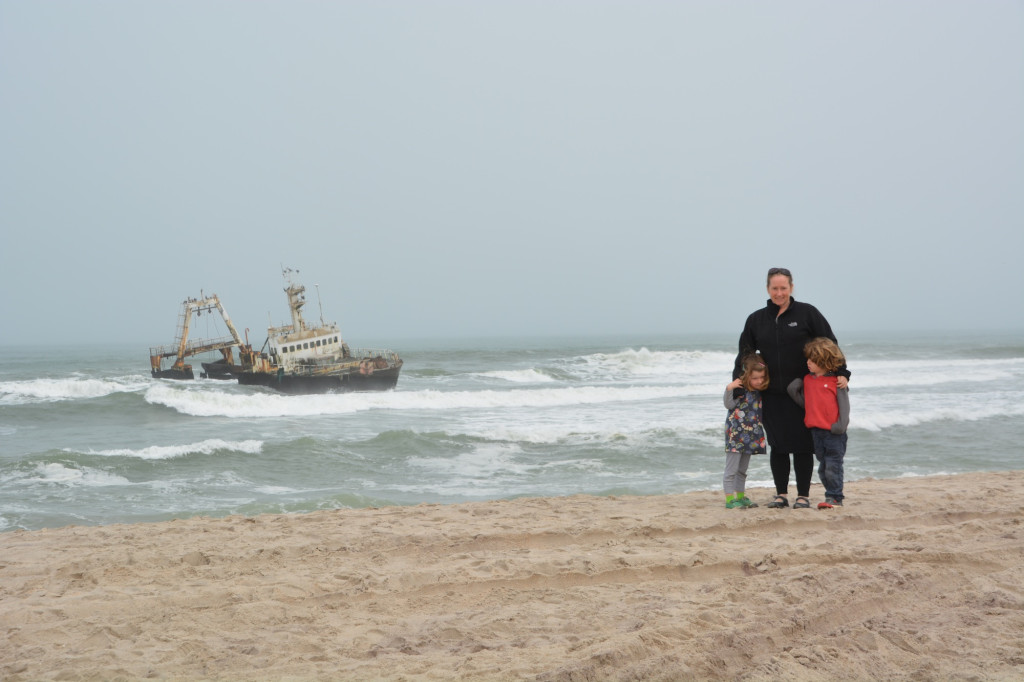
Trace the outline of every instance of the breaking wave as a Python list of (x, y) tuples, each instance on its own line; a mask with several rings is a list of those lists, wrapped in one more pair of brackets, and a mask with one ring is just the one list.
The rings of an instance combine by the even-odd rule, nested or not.
[(32, 380), (0, 382), (0, 404), (25, 404), (101, 398), (112, 394), (141, 391), (152, 385), (150, 380), (130, 377), (119, 379), (62, 378), (58, 379), (42, 378)]
[(218, 439), (209, 439), (200, 442), (182, 445), (164, 446), (150, 446), (139, 449), (126, 448), (105, 450), (81, 450), (67, 449), (63, 451), (79, 454), (118, 457), (130, 457), (151, 460), (171, 459), (196, 454), (209, 455), (219, 451), (227, 451), (240, 452), (248, 454), (260, 454), (264, 443), (260, 440), (230, 441)]
[(159, 385), (151, 387), (144, 397), (151, 404), (162, 405), (191, 416), (265, 417), (310, 416), (353, 413), (370, 410), (431, 410), (558, 407), (619, 402), (635, 402), (671, 398), (718, 394), (718, 386), (649, 386), (615, 387), (599, 386), (540, 389), (489, 390), (448, 392), (429, 390), (402, 392), (326, 394), (297, 396), (265, 394), (248, 394), (191, 390)]

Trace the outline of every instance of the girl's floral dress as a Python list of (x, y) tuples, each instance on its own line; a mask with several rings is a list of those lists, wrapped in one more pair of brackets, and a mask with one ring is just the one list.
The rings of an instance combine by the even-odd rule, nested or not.
[(726, 451), (743, 454), (766, 454), (766, 440), (762, 420), (762, 399), (759, 391), (753, 391), (745, 390), (743, 396), (735, 401), (736, 405), (730, 411), (726, 420)]

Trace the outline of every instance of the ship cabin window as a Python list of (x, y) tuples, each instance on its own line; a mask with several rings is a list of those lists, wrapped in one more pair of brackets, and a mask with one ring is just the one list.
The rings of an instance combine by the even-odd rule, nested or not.
[(309, 343), (307, 342), (303, 344), (303, 348), (306, 349), (310, 348), (309, 347)]

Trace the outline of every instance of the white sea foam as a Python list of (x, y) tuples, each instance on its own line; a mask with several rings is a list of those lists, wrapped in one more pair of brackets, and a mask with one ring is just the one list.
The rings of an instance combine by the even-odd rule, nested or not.
[(1024, 416), (1024, 406), (1019, 403), (1012, 404), (984, 405), (937, 406), (914, 410), (874, 410), (870, 409), (856, 412), (851, 407), (850, 428), (860, 428), (875, 432), (894, 427), (905, 427), (938, 422), (967, 422), (995, 418), (1019, 418)]
[[(181, 413), (193, 416), (262, 417), (310, 416), (331, 413), (323, 402), (324, 396), (289, 396), (281, 394), (257, 393), (241, 393), (209, 388), (166, 384), (155, 384), (145, 392), (145, 400), (149, 403), (169, 407)], [(334, 413), (340, 413), (346, 410), (339, 410)]]
[(83, 454), (122, 457), (132, 457), (149, 460), (161, 460), (187, 456), (193, 454), (209, 455), (217, 451), (233, 451), (251, 454), (257, 454), (262, 450), (263, 442), (258, 440), (234, 441), (229, 441), (218, 439), (209, 439), (197, 443), (169, 446), (150, 446), (139, 449), (86, 450), (82, 451), (68, 449), (64, 451)]
[(555, 378), (536, 369), (526, 369), (522, 370), (494, 371), (480, 373), (480, 376), (500, 379), (512, 383), (545, 383), (556, 382)]
[(698, 414), (689, 411), (684, 417), (671, 410), (663, 410), (660, 414), (634, 415), (632, 411), (581, 415), (574, 421), (545, 421), (537, 414), (523, 415), (513, 420), (503, 417), (481, 420), (467, 420), (460, 424), (460, 434), (491, 441), (574, 446), (613, 446), (628, 449), (678, 444), (683, 438), (718, 445), (724, 437), (721, 432), (724, 427), (725, 411), (715, 409), (713, 415), (702, 409)]
[(123, 380), (110, 380), (79, 378), (41, 378), (23, 381), (0, 382), (0, 404), (23, 404), (99, 398), (119, 392), (137, 392), (149, 386), (150, 382), (127, 378)]
[(522, 451), (518, 445), (489, 443), (480, 445), (470, 452), (457, 454), (453, 457), (412, 457), (407, 461), (410, 466), (428, 469), (433, 473), (441, 473), (462, 478), (490, 478), (496, 475), (518, 475), (526, 472), (527, 466), (517, 461), (516, 456)]
[(212, 476), (205, 480), (215, 485), (230, 488), (234, 487), (243, 488), (248, 492), (252, 486), (252, 482), (246, 478), (233, 471), (218, 471)]
[(581, 357), (576, 361), (574, 369), (585, 378), (614, 380), (631, 377), (636, 378), (649, 377), (661, 380), (672, 378), (688, 377), (694, 379), (708, 376), (725, 377), (731, 372), (735, 358), (733, 354), (716, 351), (652, 351), (642, 347), (638, 349), (628, 349), (614, 353), (598, 353)]
[(104, 471), (87, 468), (68, 467), (60, 463), (42, 463), (35, 467), (34, 474), (23, 478), (21, 483), (39, 483), (96, 487), (131, 485), (129, 480), (121, 476)]
[(525, 423), (521, 420), (514, 422), (504, 419), (491, 422), (475, 422), (462, 425), (462, 433), (472, 437), (501, 442), (517, 442), (535, 444), (553, 444), (574, 442), (585, 443), (606, 443), (623, 436), (619, 429), (593, 430), (581, 425), (553, 424), (546, 424), (535, 422)]
[(935, 386), (960, 382), (983, 383), (1004, 381), (1024, 377), (1024, 359), (943, 359), (945, 360), (868, 361), (852, 364), (851, 389), (870, 388)]
[(298, 489), (290, 487), (280, 486), (255, 486), (252, 491), (268, 495), (281, 495), (292, 494), (302, 492)]
[(701, 395), (718, 394), (721, 388), (709, 385), (629, 386), (594, 386), (536, 389), (461, 391), (442, 392), (434, 390), (331, 394), (292, 396), (261, 393), (249, 394), (184, 389), (162, 385), (152, 386), (146, 393), (146, 400), (153, 404), (163, 405), (192, 416), (266, 417), (310, 416), (353, 413), (370, 410), (428, 410), (483, 409), (526, 407), (557, 407), (618, 402), (634, 402)]
[(525, 478), (533, 467), (516, 459), (522, 448), (513, 444), (492, 444), (481, 444), (471, 452), (461, 453), (451, 457), (415, 457), (408, 459), (409, 466), (422, 471), (429, 481), (398, 485), (394, 487), (404, 492), (422, 492), (426, 490), (440, 491), (446, 494), (465, 495), (470, 497), (485, 496), (498, 496), (507, 492), (505, 485), (508, 481)]

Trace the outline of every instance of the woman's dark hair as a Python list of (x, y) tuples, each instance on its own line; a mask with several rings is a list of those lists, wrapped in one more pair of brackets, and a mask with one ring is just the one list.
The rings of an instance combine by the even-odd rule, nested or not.
[(768, 270), (766, 282), (766, 286), (770, 286), (770, 281), (772, 277), (778, 275), (782, 275), (787, 277), (791, 286), (792, 286), (793, 282), (792, 276), (790, 270), (783, 268), (779, 268), (773, 267)]

